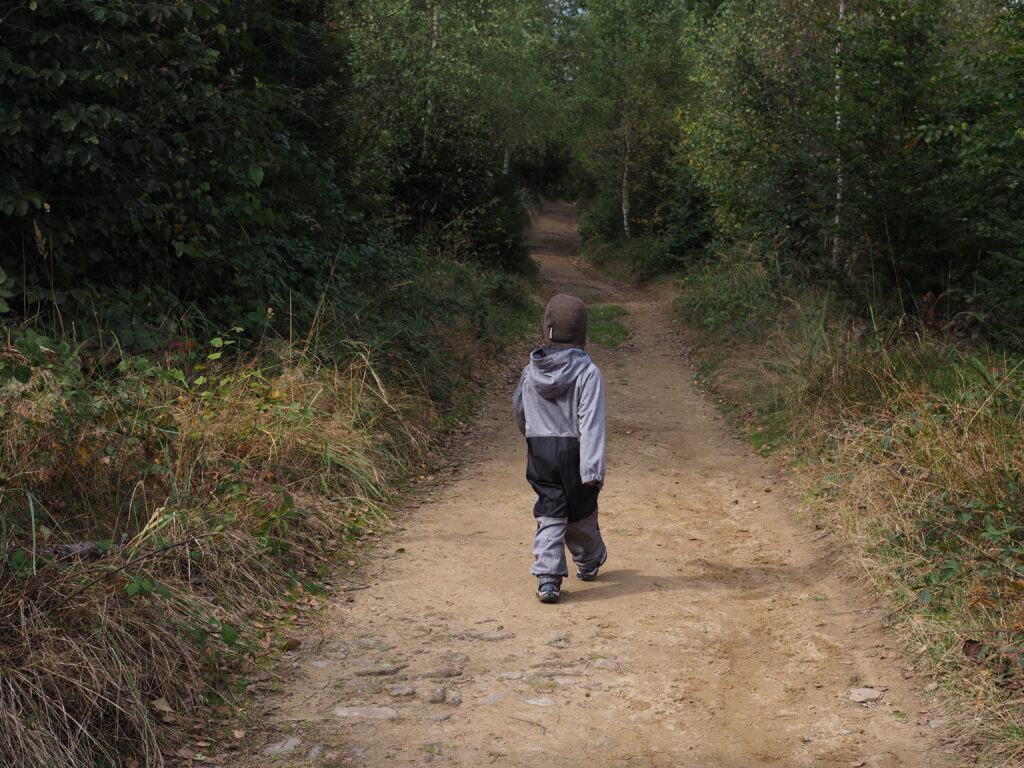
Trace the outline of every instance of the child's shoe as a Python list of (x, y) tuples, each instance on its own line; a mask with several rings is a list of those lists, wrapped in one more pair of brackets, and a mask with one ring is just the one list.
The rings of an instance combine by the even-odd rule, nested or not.
[(559, 602), (560, 596), (560, 585), (554, 582), (546, 582), (540, 584), (537, 591), (537, 596), (542, 603), (555, 603)]
[(578, 569), (577, 577), (584, 581), (592, 581), (597, 577), (600, 567), (603, 566), (607, 558), (607, 555), (602, 561), (590, 569), (586, 570), (582, 569), (583, 568)]

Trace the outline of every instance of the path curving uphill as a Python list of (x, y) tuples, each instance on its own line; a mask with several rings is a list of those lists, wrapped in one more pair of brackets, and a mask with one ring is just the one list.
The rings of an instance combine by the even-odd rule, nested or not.
[[(263, 701), (268, 737), (241, 761), (246, 765), (377, 766), (439, 762), (452, 766), (698, 768), (812, 767), (939, 768), (955, 764), (891, 639), (880, 627), (881, 611), (837, 572), (837, 564), (818, 534), (794, 520), (796, 504), (778, 470), (728, 434), (714, 408), (696, 388), (672, 330), (669, 308), (640, 293), (620, 288), (578, 262), (575, 210), (555, 203), (536, 216), (529, 241), (547, 290), (576, 294), (589, 303), (615, 303), (628, 310), (629, 341), (613, 350), (591, 349), (607, 384), (608, 474), (599, 512), (611, 557), (595, 582), (566, 579), (560, 605), (539, 604), (529, 572), (533, 500), (525, 478), (525, 445), (510, 415), (511, 377), (489, 398), (462, 449), (463, 467), (425, 503), (401, 516), (403, 528), (388, 537), (387, 553), (364, 572), (368, 589), (343, 594), (330, 608), (322, 630), (295, 655), (299, 670), (283, 691)], [(879, 701), (855, 702), (850, 689), (868, 687)]]

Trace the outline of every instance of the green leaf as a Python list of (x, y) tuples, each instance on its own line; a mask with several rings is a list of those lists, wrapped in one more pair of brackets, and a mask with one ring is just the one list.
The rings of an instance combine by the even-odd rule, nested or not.
[(251, 181), (258, 187), (261, 185), (264, 178), (264, 171), (261, 166), (253, 165), (249, 167), (248, 174)]
[(20, 384), (27, 384), (32, 376), (32, 370), (28, 366), (22, 365), (14, 367), (13, 376)]
[(0, 313), (5, 313), (10, 311), (10, 307), (8, 303), (2, 298), (0, 298)]
[(215, 360), (220, 359), (223, 353), (221, 352), (216, 352), (209, 354), (207, 357), (208, 360)]
[(220, 337), (216, 337), (210, 340), (210, 345), (216, 348), (220, 348), (220, 347), (224, 346), (224, 340)]
[(928, 605), (932, 600), (933, 596), (930, 590), (921, 590), (917, 596), (917, 601), (921, 606)]
[(136, 581), (132, 581), (125, 585), (125, 591), (129, 596), (133, 596), (137, 595), (141, 591), (141, 587), (140, 583)]
[(19, 573), (27, 567), (28, 559), (28, 553), (24, 550), (17, 550), (8, 555), (7, 562), (10, 568), (17, 573)]
[(229, 645), (234, 645), (237, 643), (239, 635), (238, 631), (230, 625), (226, 624), (221, 624), (221, 637), (224, 642)]

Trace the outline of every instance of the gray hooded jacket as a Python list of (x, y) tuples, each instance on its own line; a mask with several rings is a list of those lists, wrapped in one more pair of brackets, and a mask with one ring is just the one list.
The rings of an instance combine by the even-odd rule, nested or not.
[(579, 442), (579, 474), (581, 483), (603, 483), (605, 472), (605, 414), (603, 381), (600, 371), (585, 351), (579, 348), (557, 349), (540, 348), (532, 351), (530, 362), (524, 369), (513, 398), (514, 411), (519, 429), (527, 438), (532, 450), (534, 445), (532, 438), (573, 438)]

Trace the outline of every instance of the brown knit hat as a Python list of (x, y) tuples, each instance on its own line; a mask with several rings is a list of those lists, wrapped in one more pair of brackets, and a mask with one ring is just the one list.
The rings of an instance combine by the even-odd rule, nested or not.
[(586, 343), (588, 322), (587, 308), (584, 302), (578, 298), (565, 294), (558, 294), (550, 299), (545, 310), (543, 321), (543, 347), (556, 349), (575, 348), (583, 349)]

